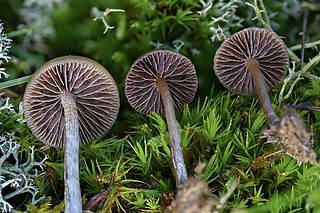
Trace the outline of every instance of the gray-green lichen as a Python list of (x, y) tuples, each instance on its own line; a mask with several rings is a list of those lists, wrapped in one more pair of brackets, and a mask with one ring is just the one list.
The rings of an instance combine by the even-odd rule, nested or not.
[(43, 43), (43, 38), (50, 37), (54, 35), (54, 30), (51, 22), (50, 13), (52, 9), (62, 7), (64, 1), (60, 0), (49, 0), (45, 1), (29, 0), (24, 0), (22, 6), (19, 11), (19, 14), (24, 22), (18, 25), (18, 29), (26, 30), (28, 36), (25, 37), (24, 45), (27, 45), (33, 43)]
[(8, 54), (9, 50), (11, 46), (10, 47), (11, 41), (11, 39), (8, 39), (7, 36), (4, 31), (3, 25), (4, 24), (0, 22), (0, 79), (1, 79), (3, 75), (6, 78), (10, 76), (5, 72), (5, 68), (3, 67), (2, 67), (4, 62), (8, 62), (11, 59), (9, 55)]
[[(44, 163), (47, 158), (46, 154), (40, 162), (36, 161), (34, 155), (36, 151), (33, 146), (27, 150), (20, 145), (14, 133), (4, 132), (0, 136), (0, 207), (0, 212), (13, 212), (13, 207), (10, 203), (10, 199), (18, 195), (21, 196), (31, 197), (31, 202), (34, 204), (44, 199), (44, 197), (39, 197), (38, 195), (39, 191), (34, 180), (44, 174)], [(0, 113), (4, 113), (4, 117), (8, 118), (12, 115), (22, 115), (22, 108), (21, 103), (18, 112), (15, 109), (9, 98), (2, 98), (0, 95)], [(26, 122), (20, 117), (17, 122), (21, 123)], [(26, 152), (28, 157), (22, 158), (21, 156), (25, 155)], [(4, 125), (0, 120), (0, 126)]]
[(34, 179), (44, 174), (44, 163), (48, 156), (45, 156), (39, 163), (34, 159), (34, 155), (35, 151), (34, 147), (30, 147), (30, 152), (26, 161), (25, 162), (21, 162), (18, 156), (22, 148), (14, 136), (9, 134), (4, 135), (0, 136), (0, 150), (1, 154), (0, 163), (0, 210), (3, 212), (9, 212), (13, 210), (12, 205), (7, 201), (11, 198), (21, 194), (28, 193), (32, 198), (32, 205), (44, 199), (44, 197), (38, 197), (39, 191), (35, 184)]

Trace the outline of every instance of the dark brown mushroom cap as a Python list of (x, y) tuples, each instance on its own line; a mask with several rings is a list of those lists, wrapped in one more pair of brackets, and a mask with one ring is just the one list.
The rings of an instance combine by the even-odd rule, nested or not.
[(183, 55), (167, 50), (160, 50), (147, 53), (134, 62), (127, 76), (125, 86), (125, 92), (130, 105), (137, 111), (144, 114), (148, 114), (152, 112), (156, 112), (164, 116), (164, 110), (161, 101), (160, 91), (156, 84), (156, 80), (160, 78), (165, 79), (167, 83), (174, 102), (175, 110), (181, 110), (185, 104), (189, 103), (193, 100), (198, 85), (195, 69), (191, 61)]
[(119, 109), (119, 95), (117, 87), (111, 75), (103, 66), (92, 60), (84, 57), (76, 56), (66, 56), (53, 59), (46, 63), (36, 71), (27, 85), (24, 97), (24, 104), (25, 118), (29, 127), (35, 136), (44, 143), (56, 147), (63, 148), (65, 140), (65, 127), (64, 110), (61, 103), (60, 98), (61, 93), (70, 92), (75, 99), (79, 121), (80, 129), (79, 128), (81, 143), (85, 144), (105, 134), (111, 127), (116, 119)]
[(267, 29), (261, 28), (247, 28), (235, 34), (231, 37), (223, 42), (217, 51), (214, 60), (214, 69), (216, 74), (220, 81), (225, 87), (234, 92), (246, 95), (250, 95), (255, 94), (253, 79), (246, 66), (246, 59), (253, 58), (259, 62), (261, 72), (262, 72), (268, 90), (281, 81), (285, 75), (289, 66), (289, 58), (283, 41), (273, 32)]

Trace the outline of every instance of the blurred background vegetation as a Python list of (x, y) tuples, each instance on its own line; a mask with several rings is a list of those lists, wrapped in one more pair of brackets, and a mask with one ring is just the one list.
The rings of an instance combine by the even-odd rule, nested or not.
[[(316, 65), (319, 60), (319, 50), (316, 43), (304, 51), (304, 63), (301, 62), (301, 47), (293, 47), (301, 44), (304, 22), (306, 26), (303, 43), (320, 42), (320, 4), (316, 1), (283, 0), (265, 1), (263, 5), (261, 0), (250, 1), (232, 0), (62, 0), (0, 0), (0, 18), (6, 34), (12, 41), (9, 53), (11, 60), (3, 65), (10, 77), (0, 79), (4, 81), (15, 79), (31, 74), (45, 62), (56, 57), (66, 55), (80, 55), (94, 59), (107, 68), (117, 82), (121, 97), (121, 109), (117, 122), (108, 135), (100, 141), (96, 141), (82, 148), (81, 161), (81, 182), (85, 203), (93, 196), (109, 186), (111, 173), (115, 173), (114, 190), (99, 205), (95, 211), (162, 212), (172, 200), (175, 192), (170, 166), (170, 153), (166, 142), (168, 138), (164, 121), (158, 115), (142, 116), (135, 112), (128, 104), (124, 94), (124, 83), (126, 75), (134, 61), (146, 52), (156, 49), (167, 49), (179, 52), (191, 59), (196, 68), (199, 84), (198, 92), (192, 104), (178, 115), (187, 165), (190, 174), (198, 175), (192, 170), (202, 162), (206, 163), (205, 169), (199, 176), (209, 185), (210, 193), (217, 197), (224, 191), (228, 191), (230, 182), (235, 179), (239, 179), (239, 185), (226, 205), (225, 210), (264, 206), (259, 211), (266, 212), (311, 211), (315, 209), (319, 210), (319, 169), (308, 165), (299, 166), (290, 157), (286, 156), (259, 170), (253, 171), (250, 166), (255, 158), (269, 151), (274, 151), (274, 147), (264, 144), (258, 133), (266, 126), (262, 113), (253, 97), (244, 97), (227, 93), (214, 74), (213, 67), (213, 57), (221, 42), (236, 32), (247, 27), (266, 27), (261, 20), (267, 20), (272, 28), (292, 51), (291, 58), (293, 72), (298, 72), (312, 59), (316, 59), (300, 77), (290, 93), (289, 88), (297, 77), (289, 78), (286, 86), (280, 85), (270, 92), (278, 113), (286, 106), (293, 104), (310, 107), (298, 110), (314, 133), (316, 150), (318, 154), (320, 118), (319, 114), (320, 98), (320, 68)], [(24, 148), (31, 144), (40, 150), (39, 159), (45, 150), (49, 157), (46, 163), (48, 172), (37, 181), (41, 194), (48, 198), (40, 207), (31, 205), (27, 208), (35, 213), (37, 208), (46, 210), (56, 207), (55, 212), (60, 212), (63, 198), (62, 159), (63, 152), (52, 148), (43, 148), (42, 144), (32, 135), (25, 124), (15, 122), (16, 116), (6, 112), (0, 132), (14, 133)], [(10, 97), (17, 111), (23, 95), (25, 84), (10, 88)], [(25, 210), (30, 199), (22, 197), (12, 204), (18, 209)], [(289, 96), (284, 99), (278, 98), (281, 88)], [(126, 12), (111, 11), (107, 14), (106, 9), (120, 9)], [(106, 24), (115, 28), (106, 30)]]

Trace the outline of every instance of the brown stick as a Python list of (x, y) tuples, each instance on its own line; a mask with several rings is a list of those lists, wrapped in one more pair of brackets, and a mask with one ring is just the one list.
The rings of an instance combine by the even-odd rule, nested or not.
[(97, 194), (93, 197), (91, 199), (86, 205), (84, 208), (85, 211), (90, 211), (94, 209), (101, 201), (103, 199), (107, 196), (112, 189), (114, 182), (114, 173), (111, 174), (111, 175), (109, 187), (101, 192)]
[(301, 70), (304, 66), (305, 50), (305, 37), (307, 24), (309, 11), (307, 10), (309, 9), (305, 7), (303, 10), (304, 13), (303, 20), (302, 33), (301, 31), (302, 36), (301, 41)]

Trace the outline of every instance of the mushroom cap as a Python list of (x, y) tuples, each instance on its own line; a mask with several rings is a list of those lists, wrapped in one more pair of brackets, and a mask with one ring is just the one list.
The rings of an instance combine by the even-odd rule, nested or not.
[(159, 114), (164, 115), (164, 110), (161, 99), (160, 92), (156, 83), (157, 79), (161, 78), (165, 80), (168, 85), (174, 104), (176, 110), (181, 110), (185, 104), (190, 103), (194, 98), (197, 88), (198, 83), (194, 66), (188, 58), (178, 53), (166, 50), (158, 50), (156, 51), (150, 52), (137, 59), (132, 66), (127, 76), (125, 84), (125, 93), (130, 104), (135, 110), (143, 114), (148, 114), (152, 112), (156, 112)]
[(281, 82), (286, 73), (289, 66), (289, 57), (284, 43), (274, 32), (268, 29), (251, 27), (243, 30), (235, 34), (223, 42), (217, 51), (214, 60), (214, 70), (219, 80), (225, 87), (234, 92), (246, 95), (251, 95), (255, 93), (254, 81), (246, 66), (246, 59), (253, 58), (259, 62), (260, 68), (268, 89), (270, 89), (278, 83)]
[(61, 103), (60, 97), (61, 93), (68, 92), (74, 97), (77, 108), (79, 123), (80, 140), (82, 144), (86, 144), (92, 140), (103, 136), (111, 127), (115, 121), (119, 110), (120, 103), (118, 90), (115, 82), (109, 72), (103, 66), (96, 62), (85, 57), (75, 56), (65, 56), (56, 58), (46, 63), (37, 70), (33, 75), (26, 88), (24, 96), (24, 104), (25, 118), (29, 127), (35, 136), (44, 143), (54, 147), (63, 148), (65, 141), (65, 127), (64, 110)]

